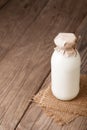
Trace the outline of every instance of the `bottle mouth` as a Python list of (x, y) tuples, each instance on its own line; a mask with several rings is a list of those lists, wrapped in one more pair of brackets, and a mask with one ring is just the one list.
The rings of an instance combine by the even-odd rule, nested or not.
[(68, 47), (72, 46), (71, 47), (75, 45), (77, 41), (77, 38), (74, 33), (60, 33), (54, 38), (54, 42), (57, 46), (62, 47), (70, 46)]

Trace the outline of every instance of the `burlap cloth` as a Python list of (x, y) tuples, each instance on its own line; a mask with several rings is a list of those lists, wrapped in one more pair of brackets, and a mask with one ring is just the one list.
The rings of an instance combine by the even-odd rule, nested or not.
[(87, 75), (81, 75), (80, 86), (80, 92), (78, 96), (74, 99), (70, 101), (62, 101), (57, 99), (52, 95), (50, 83), (48, 86), (48, 87), (42, 90), (34, 97), (34, 100), (37, 104), (38, 102), (39, 107), (40, 105), (44, 111), (55, 120), (58, 124), (63, 125), (68, 123), (75, 119), (76, 117), (81, 116), (87, 116)]

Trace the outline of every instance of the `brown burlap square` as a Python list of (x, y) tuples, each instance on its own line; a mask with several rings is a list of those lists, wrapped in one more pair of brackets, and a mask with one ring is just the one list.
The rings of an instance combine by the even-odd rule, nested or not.
[(50, 85), (45, 89), (42, 90), (34, 97), (34, 101), (40, 105), (46, 113), (50, 116), (52, 116), (53, 119), (59, 123), (57, 124), (59, 124), (63, 125), (68, 123), (74, 119), (79, 116), (87, 116), (87, 75), (81, 75), (80, 90), (80, 92), (78, 96), (74, 99), (70, 101), (62, 101), (57, 99), (53, 96), (51, 91), (51, 87)]

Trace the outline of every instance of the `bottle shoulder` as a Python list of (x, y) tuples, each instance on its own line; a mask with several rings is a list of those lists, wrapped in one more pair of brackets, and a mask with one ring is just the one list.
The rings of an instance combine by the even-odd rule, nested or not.
[(75, 66), (80, 65), (81, 65), (81, 60), (80, 55), (78, 51), (77, 52), (76, 56), (71, 56), (67, 57), (61, 53), (56, 51), (57, 50), (55, 50), (52, 55), (51, 58), (51, 62), (54, 62), (59, 64), (60, 63), (64, 64), (68, 64), (77, 65)]

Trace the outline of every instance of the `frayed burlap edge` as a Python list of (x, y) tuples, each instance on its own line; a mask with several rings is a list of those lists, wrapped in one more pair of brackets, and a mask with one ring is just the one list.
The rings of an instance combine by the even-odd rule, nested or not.
[[(34, 102), (35, 102), (45, 111), (47, 115), (51, 117), (53, 120), (54, 118), (54, 122), (55, 121), (59, 124), (57, 125), (62, 125), (70, 123), (72, 121), (79, 116), (78, 112), (77, 114), (75, 113), (71, 113), (67, 111), (68, 112), (60, 111), (62, 110), (58, 110), (51, 108), (50, 108), (47, 106), (43, 105), (43, 101), (45, 92), (46, 89), (44, 89), (40, 91), (34, 98)], [(87, 76), (83, 75), (80, 77), (84, 77), (82, 79), (83, 84), (85, 85), (85, 81), (87, 78)]]
[[(38, 106), (40, 106), (43, 111), (50, 117), (59, 125), (63, 125), (62, 126), (69, 123), (79, 116), (80, 115), (74, 115), (69, 113), (63, 112), (57, 110), (57, 111), (52, 110), (54, 109), (49, 109), (49, 108), (42, 105), (41, 102), (43, 101), (41, 101), (44, 95), (44, 91), (46, 91), (44, 89), (40, 91), (34, 98), (34, 102), (38, 104)], [(66, 117), (68, 118), (65, 118)]]

